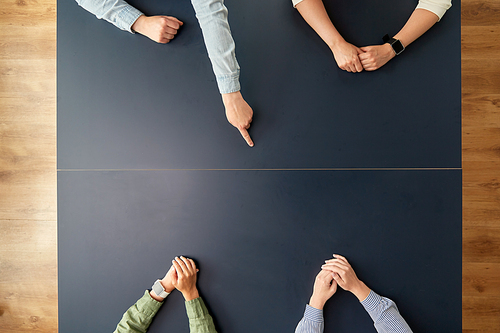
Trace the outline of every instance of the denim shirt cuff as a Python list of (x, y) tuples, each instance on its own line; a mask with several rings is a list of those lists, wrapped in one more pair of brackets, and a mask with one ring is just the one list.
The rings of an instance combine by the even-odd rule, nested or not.
[(135, 22), (143, 13), (137, 9), (129, 5), (126, 6), (126, 7), (121, 10), (118, 14), (120, 26), (120, 28), (129, 32), (134, 33), (135, 33), (131, 28), (132, 26)]
[(219, 90), (221, 94), (225, 94), (240, 91), (240, 85), (239, 78), (240, 70), (237, 70), (237, 72), (233, 74), (220, 75), (216, 76), (216, 78)]

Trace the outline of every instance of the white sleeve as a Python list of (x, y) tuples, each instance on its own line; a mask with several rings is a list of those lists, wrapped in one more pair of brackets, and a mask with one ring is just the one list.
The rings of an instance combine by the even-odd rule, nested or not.
[(439, 20), (440, 20), (448, 9), (452, 6), (451, 1), (452, 0), (420, 0), (416, 8), (419, 9), (424, 9), (430, 11), (438, 16)]
[(293, 6), (294, 7), (299, 3), (303, 1), (304, 0), (292, 0)]

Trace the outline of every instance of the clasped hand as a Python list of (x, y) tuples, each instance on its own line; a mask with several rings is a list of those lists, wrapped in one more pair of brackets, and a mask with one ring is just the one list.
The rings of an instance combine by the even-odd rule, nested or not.
[(200, 297), (196, 286), (198, 269), (197, 269), (196, 265), (192, 259), (181, 256), (179, 257), (175, 257), (172, 261), (172, 266), (161, 281), (162, 284), (166, 292), (171, 292), (175, 289), (179, 290), (183, 295), (186, 301), (187, 301)]
[(395, 53), (390, 44), (387, 43), (382, 45), (368, 46), (359, 48), (345, 41), (331, 47), (332, 52), (339, 68), (348, 72), (361, 72), (363, 69), (367, 71), (373, 71), (381, 67), (394, 57)]
[(323, 309), (325, 304), (335, 293), (338, 286), (347, 291), (351, 292), (361, 301), (365, 299), (369, 294), (370, 290), (363, 282), (359, 280), (350, 264), (345, 257), (336, 254), (333, 259), (327, 260), (316, 277), (313, 289), (313, 293), (310, 299), (309, 305), (318, 309)]

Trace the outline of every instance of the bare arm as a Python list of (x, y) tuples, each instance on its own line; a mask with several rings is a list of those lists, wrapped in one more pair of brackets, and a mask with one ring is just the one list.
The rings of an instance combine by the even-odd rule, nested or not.
[(339, 67), (340, 68), (349, 72), (361, 72), (363, 69), (358, 56), (362, 51), (354, 45), (347, 43), (337, 30), (330, 19), (323, 4), (322, 0), (304, 0), (296, 5), (296, 8), (305, 20), (323, 40), (330, 48)]
[[(433, 26), (439, 19), (438, 15), (428, 10), (416, 8), (404, 26), (393, 38), (400, 40), (405, 48), (417, 39)], [(384, 65), (389, 61), (396, 56), (396, 55), (390, 44), (386, 43), (385, 44), (372, 46), (361, 47), (361, 50), (365, 52), (359, 56), (362, 64), (365, 70), (370, 71), (376, 70)]]

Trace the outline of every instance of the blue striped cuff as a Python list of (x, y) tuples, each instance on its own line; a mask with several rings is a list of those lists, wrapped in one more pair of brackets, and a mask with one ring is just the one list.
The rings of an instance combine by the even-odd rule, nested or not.
[(369, 294), (364, 300), (360, 302), (366, 310), (366, 311), (370, 312), (376, 309), (376, 307), (380, 304), (382, 297), (371, 290)]
[(313, 307), (307, 304), (306, 303), (306, 308), (304, 314), (304, 318), (305, 318), (313, 322), (320, 323), (321, 323), (324, 321), (323, 314), (323, 310), (320, 310)]

